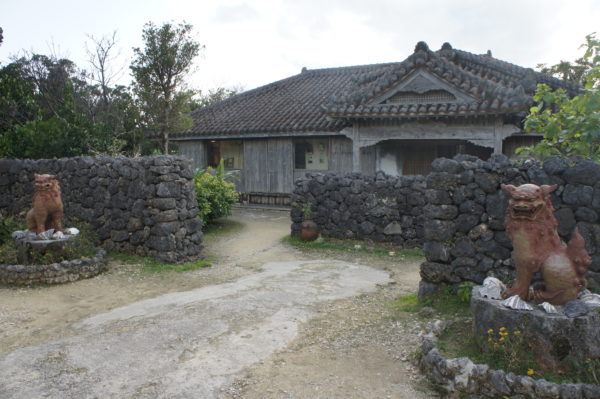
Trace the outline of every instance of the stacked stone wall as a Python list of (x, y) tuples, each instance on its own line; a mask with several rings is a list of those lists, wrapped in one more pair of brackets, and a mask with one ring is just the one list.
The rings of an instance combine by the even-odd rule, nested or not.
[(302, 207), (309, 202), (312, 207), (312, 218), (318, 225), (323, 235), (328, 237), (392, 242), (406, 246), (421, 246), (424, 233), (423, 227), (425, 220), (423, 212), (427, 196), (424, 177), (417, 176), (394, 177), (379, 173), (375, 176), (368, 176), (356, 173), (344, 174), (308, 174), (295, 182), (295, 187), (292, 197), (292, 234), (297, 235), (303, 218)]
[(354, 173), (345, 175), (329, 174), (313, 174), (297, 180), (292, 199), (298, 205), (292, 208), (292, 234), (297, 234), (302, 220), (301, 205), (308, 201), (313, 206), (313, 217), (326, 237), (368, 239), (375, 241), (389, 241), (404, 245), (422, 245), (427, 260), (421, 266), (422, 279), (420, 293), (425, 296), (441, 284), (455, 284), (465, 281), (481, 283), (488, 274), (509, 279), (514, 273), (514, 264), (511, 258), (512, 244), (504, 229), (504, 219), (508, 200), (500, 188), (500, 184), (557, 184), (559, 188), (551, 195), (560, 236), (566, 243), (576, 227), (586, 240), (586, 247), (593, 260), (588, 277), (600, 283), (600, 164), (587, 160), (571, 160), (552, 158), (542, 163), (532, 161), (516, 164), (501, 155), (494, 155), (486, 162), (472, 156), (459, 155), (453, 159), (437, 158), (432, 165), (434, 171), (425, 177), (419, 176), (392, 177), (380, 173), (374, 177)]
[(466, 281), (481, 283), (486, 276), (491, 275), (501, 278), (511, 278), (514, 273), (514, 263), (511, 258), (512, 244), (504, 228), (504, 219), (508, 201), (504, 193), (500, 188), (500, 184), (512, 184), (516, 186), (527, 183), (541, 184), (557, 184), (558, 188), (552, 194), (552, 201), (558, 223), (558, 233), (566, 243), (576, 227), (585, 239), (587, 249), (592, 258), (589, 276), (596, 281), (600, 280), (600, 165), (588, 160), (571, 160), (552, 158), (543, 163), (528, 161), (521, 164), (512, 163), (504, 156), (496, 155), (486, 162), (470, 156), (458, 156), (453, 159), (438, 159), (433, 162), (433, 171), (425, 179), (428, 192), (428, 203), (425, 207), (424, 242), (423, 248), (427, 261), (421, 265), (421, 294), (425, 295), (440, 284), (454, 284)]
[(164, 261), (175, 262), (199, 256), (202, 238), (201, 227), (193, 182), (193, 174), (187, 161), (183, 158), (167, 156), (134, 158), (82, 157), (45, 160), (22, 160), (0, 159), (0, 215), (21, 215), (30, 208), (33, 192), (33, 175), (47, 173), (56, 175), (60, 185), (66, 218), (77, 218), (91, 224), (98, 235), (105, 249), (133, 253), (143, 256), (151, 256)]
[(105, 249), (98, 249), (95, 257), (76, 259), (69, 261), (63, 261), (59, 263), (36, 265), (16, 265), (0, 264), (0, 283), (21, 285), (42, 284), (53, 284), (62, 283), (95, 276), (105, 270), (107, 262)]

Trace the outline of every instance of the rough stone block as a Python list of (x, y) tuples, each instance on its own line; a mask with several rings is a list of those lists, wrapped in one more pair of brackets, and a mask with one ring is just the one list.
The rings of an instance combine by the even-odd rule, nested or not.
[(452, 221), (438, 220), (427, 220), (424, 225), (424, 234), (426, 240), (442, 241), (447, 241), (452, 239), (456, 231), (456, 223)]
[(580, 184), (590, 186), (594, 185), (600, 181), (600, 164), (594, 162), (589, 160), (581, 160), (574, 166), (565, 170), (562, 176), (568, 183), (575, 184)]
[(593, 312), (573, 319), (561, 314), (551, 315), (546, 313), (535, 305), (534, 310), (530, 311), (508, 309), (502, 305), (500, 300), (494, 300), (480, 297), (478, 287), (474, 287), (472, 296), (471, 305), (475, 334), (479, 336), (486, 336), (488, 328), (496, 331), (501, 327), (505, 327), (511, 332), (517, 329), (521, 330), (527, 340), (532, 343), (534, 354), (545, 354), (537, 359), (546, 361), (545, 367), (552, 367), (560, 366), (562, 362), (566, 362), (563, 366), (570, 367), (570, 362), (574, 359), (581, 362), (588, 358), (600, 358), (600, 336), (597, 332), (600, 327), (600, 314)]
[(426, 217), (432, 219), (439, 219), (450, 220), (455, 218), (458, 214), (458, 210), (456, 206), (452, 205), (432, 205), (428, 204), (423, 207), (423, 212)]
[(425, 262), (421, 264), (420, 273), (423, 280), (432, 283), (455, 283), (461, 281), (453, 272), (452, 267), (449, 265), (439, 263), (431, 262)]

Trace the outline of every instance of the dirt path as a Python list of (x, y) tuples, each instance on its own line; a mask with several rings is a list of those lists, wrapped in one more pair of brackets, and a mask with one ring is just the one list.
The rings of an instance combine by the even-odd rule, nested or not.
[(138, 266), (112, 264), (108, 272), (92, 279), (54, 287), (26, 288), (0, 288), (0, 397), (51, 397), (62, 398), (105, 397), (126, 398), (183, 397), (301, 398), (312, 397), (426, 398), (433, 396), (420, 382), (408, 360), (409, 353), (416, 349), (420, 327), (414, 323), (395, 319), (387, 304), (400, 294), (414, 292), (418, 281), (418, 263), (337, 254), (335, 260), (305, 253), (282, 244), (280, 240), (289, 230), (288, 214), (280, 212), (238, 210), (232, 219), (242, 225), (239, 230), (211, 237), (206, 242), (206, 253), (213, 261), (213, 267), (182, 274), (171, 273), (151, 274), (140, 271)]

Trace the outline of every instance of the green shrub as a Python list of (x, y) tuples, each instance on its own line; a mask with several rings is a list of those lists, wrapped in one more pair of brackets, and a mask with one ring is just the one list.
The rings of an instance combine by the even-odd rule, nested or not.
[(23, 222), (18, 221), (15, 217), (9, 216), (3, 217), (5, 216), (0, 216), (0, 245), (4, 243), (12, 240), (11, 235), (14, 231), (20, 230), (24, 230), (25, 226)]
[(238, 200), (238, 194), (233, 183), (227, 181), (222, 160), (216, 170), (216, 171), (209, 167), (205, 170), (198, 170), (194, 179), (200, 217), (204, 226), (209, 224), (221, 217), (230, 215), (232, 207)]
[(474, 283), (470, 282), (463, 282), (458, 286), (457, 291), (457, 296), (461, 302), (468, 303), (470, 303), (471, 298), (472, 290), (475, 285)]

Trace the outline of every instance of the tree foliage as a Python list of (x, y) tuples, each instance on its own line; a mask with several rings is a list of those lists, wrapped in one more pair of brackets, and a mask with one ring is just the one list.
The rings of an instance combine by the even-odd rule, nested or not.
[(199, 99), (193, 104), (193, 108), (204, 107), (224, 100), (234, 96), (240, 93), (242, 89), (237, 87), (231, 88), (218, 87), (214, 89), (209, 89), (207, 93), (205, 94), (200, 93)]
[(188, 24), (173, 25), (167, 22), (160, 27), (148, 22), (144, 27), (143, 34), (144, 49), (134, 48), (134, 59), (130, 66), (134, 80), (134, 91), (138, 98), (144, 117), (145, 128), (160, 138), (164, 154), (169, 154), (169, 134), (174, 131), (185, 130), (191, 126), (191, 120), (188, 114), (193, 92), (185, 88), (185, 80), (192, 67), (194, 59), (199, 53), (202, 47), (192, 37), (192, 26)]
[(583, 56), (572, 62), (562, 60), (557, 64), (548, 67), (545, 63), (536, 65), (541, 72), (584, 87), (588, 80), (588, 76), (594, 71), (594, 51), (597, 56), (598, 48), (598, 42), (595, 38), (595, 34), (586, 35), (586, 43), (579, 47), (582, 48), (586, 47), (586, 52)]
[(59, 59), (37, 54), (15, 60), (0, 70), (0, 109), (0, 157), (37, 158), (64, 157), (87, 154), (112, 152), (120, 146), (105, 125), (95, 122), (93, 117), (95, 104), (93, 88), (86, 83), (83, 75), (72, 62), (66, 59)]
[(102, 154), (112, 155), (117, 154), (138, 155), (151, 153), (153, 149), (146, 133), (158, 133), (168, 141), (162, 146), (167, 152), (169, 132), (187, 129), (192, 123), (188, 113), (196, 103), (193, 99), (195, 92), (185, 87), (185, 78), (200, 47), (191, 37), (191, 25), (177, 25), (165, 24), (158, 28), (149, 22), (143, 30), (144, 50), (134, 49), (136, 56), (130, 68), (136, 81), (130, 86), (115, 85), (119, 72), (118, 65), (114, 65), (118, 50), (116, 33), (98, 38), (90, 36), (92, 46), (87, 47), (89, 64), (85, 71), (67, 59), (37, 54), (27, 54), (0, 68), (0, 157), (29, 158), (44, 158)]
[[(600, 41), (596, 39), (594, 33), (587, 36), (586, 50), (582, 58), (576, 61), (576, 69), (565, 76), (571, 76), (576, 80), (579, 75), (584, 81), (584, 86), (580, 94), (571, 99), (563, 89), (551, 90), (547, 85), (539, 84), (534, 97), (535, 104), (530, 110), (530, 114), (526, 117), (524, 126), (526, 131), (543, 133), (543, 141), (532, 147), (519, 148), (519, 153), (544, 158), (552, 156), (582, 157), (600, 161)], [(582, 70), (579, 66), (586, 66)]]

